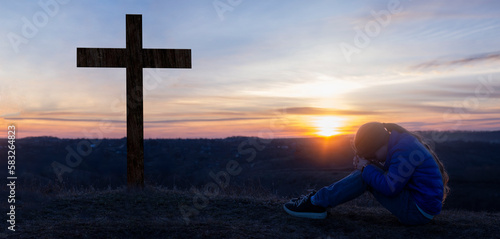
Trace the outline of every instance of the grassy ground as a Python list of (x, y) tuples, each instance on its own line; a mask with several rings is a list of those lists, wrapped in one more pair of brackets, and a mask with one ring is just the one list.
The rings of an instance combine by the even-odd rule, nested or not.
[[(288, 200), (269, 196), (259, 196), (253, 197), (228, 195), (212, 197), (204, 201), (191, 192), (170, 191), (159, 188), (149, 188), (141, 192), (129, 192), (123, 189), (102, 191), (62, 193), (34, 204), (22, 203), (17, 211), (16, 232), (7, 231), (5, 226), (1, 229), (0, 238), (175, 238), (406, 238), (498, 238), (500, 234), (500, 213), (456, 211), (443, 211), (430, 225), (411, 227), (401, 225), (389, 212), (382, 208), (358, 206), (354, 203), (342, 205), (330, 210), (328, 217), (324, 220), (310, 220), (291, 217), (282, 210), (282, 204)], [(193, 206), (193, 198), (199, 205), (198, 215), (189, 217), (189, 224), (184, 220), (179, 205)]]

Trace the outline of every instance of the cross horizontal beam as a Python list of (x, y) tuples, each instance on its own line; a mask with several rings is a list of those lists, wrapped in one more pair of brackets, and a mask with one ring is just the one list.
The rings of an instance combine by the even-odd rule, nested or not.
[(143, 49), (142, 52), (143, 68), (191, 68), (191, 49)]
[[(112, 68), (127, 67), (127, 60), (130, 56), (126, 48), (77, 48), (77, 67), (107, 67)], [(142, 66), (130, 66), (128, 67), (149, 68), (191, 68), (191, 49), (142, 49), (141, 53), (142, 59)]]

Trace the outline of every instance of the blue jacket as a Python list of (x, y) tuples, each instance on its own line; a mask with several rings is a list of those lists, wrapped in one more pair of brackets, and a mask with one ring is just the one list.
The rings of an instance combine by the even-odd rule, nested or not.
[(431, 154), (414, 136), (406, 133), (400, 133), (394, 130), (391, 133), (388, 145), (388, 151), (387, 158), (384, 165), (384, 173), (373, 165), (366, 166), (362, 174), (364, 181), (370, 185), (375, 190), (389, 197), (393, 197), (405, 190), (409, 190), (410, 194), (415, 201), (418, 207), (430, 215), (436, 215), (440, 213), (442, 207), (443, 191), (443, 186), (442, 177), (438, 166)]

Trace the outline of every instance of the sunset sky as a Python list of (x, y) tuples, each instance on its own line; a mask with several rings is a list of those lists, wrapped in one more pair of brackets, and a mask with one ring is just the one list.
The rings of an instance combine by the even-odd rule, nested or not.
[(192, 69), (144, 69), (144, 113), (146, 138), (217, 138), (237, 135), (268, 137), (305, 137), (352, 133), (362, 124), (369, 121), (396, 122), (412, 130), (500, 130), (500, 1), (324, 1), (273, 0), (133, 1), (20, 0), (3, 2), (0, 11), (0, 126), (6, 136), (7, 126), (15, 123), (19, 137), (40, 136), (54, 136), (64, 138), (120, 138), (126, 135), (125, 68), (76, 68), (76, 47), (125, 48), (125, 14), (143, 14), (143, 47), (192, 49)]

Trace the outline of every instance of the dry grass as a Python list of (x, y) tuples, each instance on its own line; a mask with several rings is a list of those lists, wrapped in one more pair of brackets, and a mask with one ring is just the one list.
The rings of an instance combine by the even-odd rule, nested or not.
[(326, 220), (310, 220), (291, 217), (282, 210), (282, 204), (288, 200), (270, 196), (239, 196), (232, 193), (211, 198), (206, 207), (200, 210), (198, 215), (191, 217), (189, 225), (184, 221), (179, 209), (179, 204), (193, 205), (194, 194), (190, 192), (174, 191), (156, 187), (150, 187), (141, 192), (129, 192), (125, 189), (106, 190), (100, 191), (93, 190), (60, 192), (55, 195), (44, 197), (35, 204), (19, 203), (17, 214), (17, 231), (13, 234), (4, 227), (0, 234), (0, 238), (160, 238), (341, 238), (490, 238), (499, 236), (500, 213), (456, 211), (445, 211), (430, 224), (423, 226), (410, 227), (401, 225), (388, 211), (377, 206), (364, 206), (370, 199), (366, 197), (354, 202), (331, 209)]

